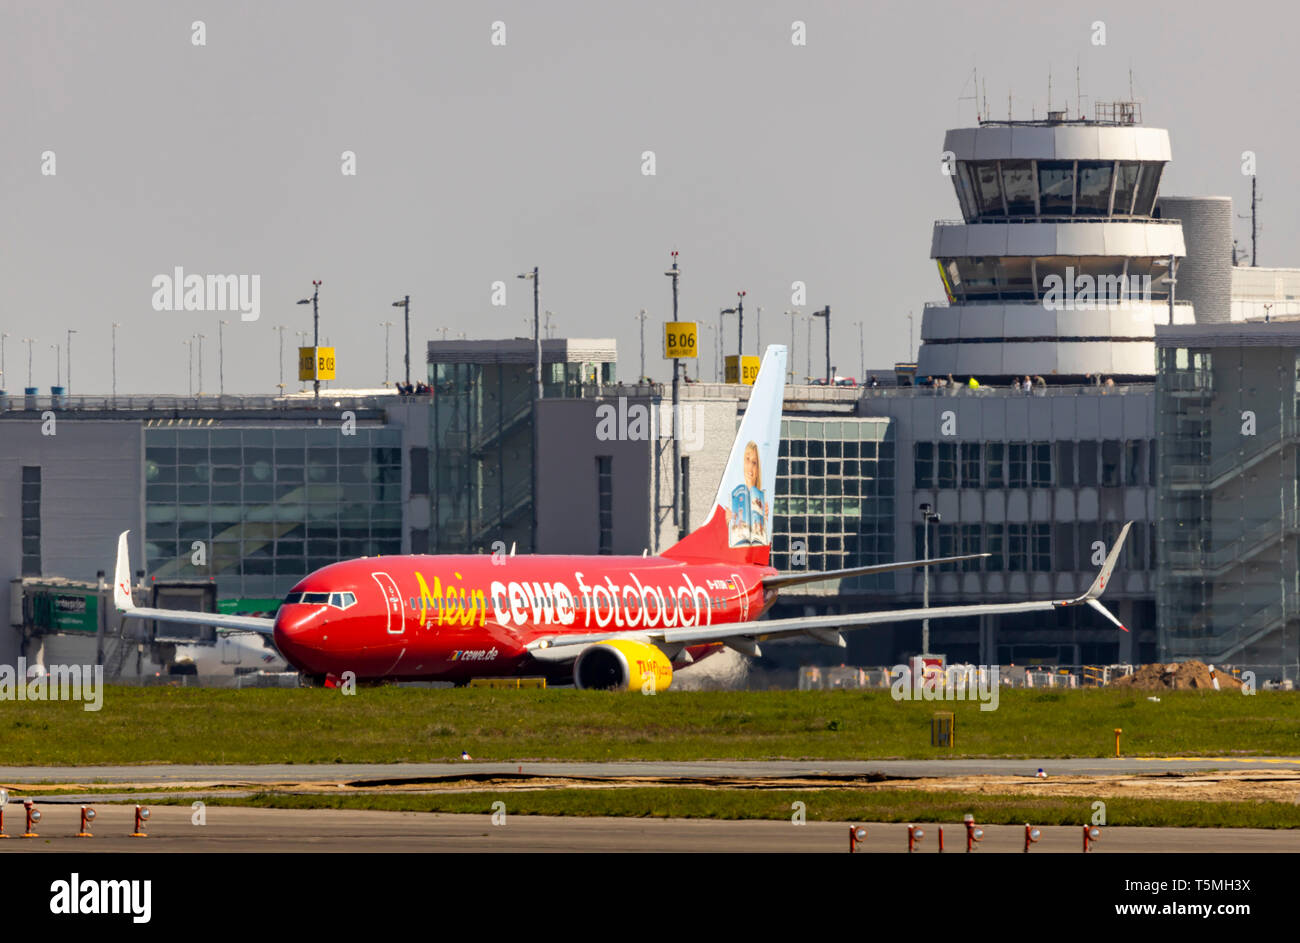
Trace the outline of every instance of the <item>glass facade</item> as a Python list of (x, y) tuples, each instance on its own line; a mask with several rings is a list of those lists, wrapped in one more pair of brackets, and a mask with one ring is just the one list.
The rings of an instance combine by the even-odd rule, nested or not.
[[(433, 459), (431, 493), (432, 503), (430, 553), (473, 553), (490, 551), (497, 542), (520, 553), (533, 552), (533, 408), (535, 392), (534, 369), (532, 362), (429, 363), (429, 382), (433, 392), (430, 437)], [(614, 362), (543, 362), (544, 397), (553, 398), (582, 396), (584, 386), (614, 384)]]
[(1125, 302), (1167, 301), (1169, 284), (1161, 281), (1168, 269), (1168, 257), (1087, 256), (1083, 257), (1042, 256), (1038, 257), (969, 257), (940, 259), (954, 302), (1042, 300), (1054, 290), (1062, 300), (1067, 293), (1072, 299), (1071, 304), (1100, 306)]
[(1061, 160), (958, 161), (954, 181), (965, 218), (968, 222), (1012, 216), (1052, 217), (1090, 216), (1095, 217), (1151, 218), (1164, 163), (1156, 161)]
[(152, 577), (172, 579), (216, 579), (220, 597), (280, 598), (309, 571), (353, 557), (399, 554), (402, 550), (403, 500), (400, 429), (357, 427), (351, 436), (337, 428), (247, 427), (233, 428), (145, 428), (146, 565)]
[[(895, 440), (892, 421), (857, 419), (783, 419), (773, 514), (772, 565), (783, 571), (838, 569), (894, 562)], [(840, 581), (841, 590), (890, 591), (893, 587), (891, 573)]]
[(1298, 456), (1297, 416), (1300, 411), (1300, 347), (1160, 347), (1156, 415), (1160, 446), (1158, 504), (1160, 522), (1157, 605), (1162, 657), (1275, 668), (1274, 676), (1297, 677), (1297, 622), (1300, 618), (1300, 533), (1297, 520)]

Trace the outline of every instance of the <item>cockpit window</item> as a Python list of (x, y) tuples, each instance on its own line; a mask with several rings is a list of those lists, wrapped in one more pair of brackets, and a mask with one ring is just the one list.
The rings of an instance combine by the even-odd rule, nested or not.
[(315, 592), (289, 593), (283, 604), (328, 605), (335, 608), (346, 609), (356, 604), (355, 594), (351, 592), (335, 592), (331, 593)]

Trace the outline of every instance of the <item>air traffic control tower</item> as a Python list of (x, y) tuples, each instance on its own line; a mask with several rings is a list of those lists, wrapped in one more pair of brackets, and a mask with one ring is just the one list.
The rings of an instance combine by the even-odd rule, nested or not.
[(945, 136), (945, 172), (951, 174), (963, 219), (934, 224), (931, 255), (937, 262), (948, 302), (925, 306), (917, 374), (1001, 384), (1027, 376), (1042, 376), (1048, 384), (1080, 384), (1097, 375), (1120, 383), (1150, 381), (1155, 373), (1154, 324), (1193, 323), (1192, 305), (1174, 303), (1171, 271), (1186, 252), (1180, 222), (1157, 217), (1156, 196), (1171, 151), (1167, 130), (1141, 127), (1139, 106), (1131, 101), (1097, 105), (1092, 118), (1069, 118), (1065, 112), (1049, 112), (1047, 119), (1023, 121), (982, 120), (978, 127), (949, 130)]

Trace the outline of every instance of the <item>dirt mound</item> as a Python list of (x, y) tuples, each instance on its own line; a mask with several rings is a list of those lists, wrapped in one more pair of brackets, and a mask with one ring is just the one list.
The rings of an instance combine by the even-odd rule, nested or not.
[(1142, 666), (1131, 675), (1113, 681), (1114, 686), (1132, 687), (1142, 690), (1157, 690), (1214, 689), (1214, 679), (1218, 680), (1220, 690), (1239, 690), (1243, 683), (1224, 672), (1217, 670), (1212, 678), (1208, 665), (1196, 660), (1165, 664), (1155, 663)]

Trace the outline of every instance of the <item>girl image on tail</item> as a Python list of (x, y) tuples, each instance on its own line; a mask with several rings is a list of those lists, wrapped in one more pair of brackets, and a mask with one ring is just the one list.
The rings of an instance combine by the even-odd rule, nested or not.
[(768, 543), (767, 524), (768, 507), (762, 490), (760, 462), (758, 448), (755, 442), (749, 441), (744, 450), (743, 472), (744, 482), (733, 489), (731, 497), (731, 508), (727, 514), (729, 533), (729, 543), (731, 547)]

